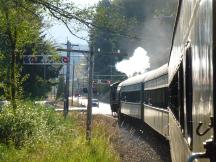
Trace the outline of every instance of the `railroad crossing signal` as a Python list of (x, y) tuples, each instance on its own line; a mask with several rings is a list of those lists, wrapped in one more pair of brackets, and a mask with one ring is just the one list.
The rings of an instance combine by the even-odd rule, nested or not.
[(46, 55), (24, 55), (23, 58), (23, 64), (28, 65), (47, 65), (62, 64), (66, 64), (70, 61), (69, 58), (70, 57), (62, 56)]

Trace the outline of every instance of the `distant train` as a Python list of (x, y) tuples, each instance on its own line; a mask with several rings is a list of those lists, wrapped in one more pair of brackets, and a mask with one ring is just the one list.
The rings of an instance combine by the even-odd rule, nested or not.
[(122, 114), (130, 116), (139, 119), (143, 121), (153, 128), (153, 129), (167, 138), (168, 138), (168, 108), (167, 110), (168, 102), (168, 66), (167, 64), (155, 70), (149, 72), (145, 74), (132, 77), (120, 83), (118, 82), (111, 85), (110, 101), (111, 105), (111, 109), (116, 112), (120, 115)]
[(145, 74), (130, 78), (122, 82), (111, 85), (111, 96), (117, 96), (111, 100), (111, 108), (121, 115), (123, 114), (131, 117), (139, 119), (146, 123), (159, 133), (168, 139), (170, 143), (172, 161), (175, 162), (197, 161), (202, 162), (216, 162), (216, 72), (216, 0), (179, 0), (178, 10), (168, 66), (166, 65)]
[(120, 103), (119, 96), (119, 91), (117, 91), (118, 86), (120, 82), (115, 82), (117, 83), (112, 83), (114, 84), (110, 85), (110, 101), (111, 111), (114, 112), (118, 113)]

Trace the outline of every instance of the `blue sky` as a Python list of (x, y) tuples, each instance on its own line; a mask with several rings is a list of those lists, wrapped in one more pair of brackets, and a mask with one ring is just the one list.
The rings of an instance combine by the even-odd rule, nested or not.
[[(85, 41), (77, 38), (71, 34), (70, 33), (64, 25), (57, 22), (54, 22), (53, 26), (50, 28), (45, 30), (45, 32), (47, 35), (47, 39), (51, 39), (53, 41), (58, 44), (65, 43), (68, 39), (71, 43), (85, 45), (89, 44)], [(90, 6), (95, 4), (100, 0), (64, 0), (68, 2), (69, 1), (73, 2), (81, 8), (86, 6)], [(88, 38), (88, 31), (83, 31), (76, 34), (79, 36)]]

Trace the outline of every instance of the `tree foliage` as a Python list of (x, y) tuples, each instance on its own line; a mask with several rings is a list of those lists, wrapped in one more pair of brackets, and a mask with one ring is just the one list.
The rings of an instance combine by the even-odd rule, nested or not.
[(122, 37), (132, 39), (138, 39), (136, 34), (134, 34), (133, 29), (133, 25), (137, 24), (137, 20), (132, 16), (131, 17), (127, 17), (123, 14), (122, 13), (122, 8), (108, 0), (102, 0), (98, 5), (96, 10), (96, 14), (94, 18), (93, 23), (101, 27), (99, 28), (95, 28), (91, 30), (90, 39), (91, 44), (97, 49), (98, 49), (99, 47), (101, 52), (96, 54), (95, 59), (95, 73), (98, 75), (102, 75), (107, 74), (111, 76), (105, 76), (99, 79), (112, 79), (117, 80), (122, 77), (114, 78), (113, 79), (111, 75), (117, 74), (115, 75), (119, 75), (122, 73), (118, 73), (113, 66), (114, 66), (115, 62), (120, 61), (124, 56), (118, 53), (120, 50), (122, 54), (126, 54), (125, 48), (121, 48), (119, 42)]
[[(55, 78), (57, 78), (59, 74), (59, 72), (62, 66), (60, 65), (23, 65), (21, 75), (24, 76), (28, 75), (26, 79), (23, 83), (23, 90), (24, 94), (22, 94), (26, 97), (33, 98), (45, 98), (50, 91), (51, 91), (52, 86), (57, 84)], [(38, 41), (31, 44), (26, 45), (25, 48), (24, 55), (56, 55), (56, 50), (55, 52), (52, 46), (53, 46), (50, 42), (44, 41), (41, 37)]]
[[(49, 78), (56, 77), (56, 74), (59, 68), (46, 67), (50, 70), (46, 72), (51, 75), (45, 79), (40, 79), (41, 77), (40, 72), (38, 76), (37, 71), (41, 71), (42, 67), (32, 67), (22, 66), (22, 58), (23, 54), (40, 54), (43, 49), (43, 52), (49, 51), (49, 55), (50, 54), (54, 53), (52, 45), (50, 43), (44, 42), (43, 38), (41, 35), (41, 30), (43, 26), (42, 22), (43, 18), (41, 10), (38, 5), (33, 4), (31, 1), (26, 1), (22, 0), (18, 1), (12, 0), (0, 0), (0, 64), (1, 68), (0, 77), (1, 78), (0, 91), (3, 95), (3, 97), (12, 101), (14, 107), (16, 107), (15, 99), (23, 96), (24, 95), (32, 93), (32, 95), (40, 96), (45, 94), (47, 91), (44, 85), (48, 85)], [(35, 88), (40, 94), (34, 93)], [(35, 85), (40, 85), (39, 88)], [(54, 75), (50, 72), (56, 73)], [(41, 80), (43, 80), (43, 84), (42, 85)], [(45, 91), (41, 91), (42, 88)], [(23, 94), (23, 90), (25, 91)]]
[[(116, 0), (112, 1), (108, 0), (104, 0), (100, 1), (95, 10), (91, 7), (80, 9), (72, 2), (66, 2), (63, 0), (0, 0), (0, 59), (2, 71), (0, 73), (2, 79), (0, 85), (0, 93), (5, 93), (6, 98), (10, 98), (14, 104), (15, 108), (15, 99), (17, 96), (22, 94), (20, 87), (24, 87), (25, 95), (39, 96), (42, 95), (32, 91), (36, 88), (40, 87), (45, 89), (44, 94), (48, 91), (49, 87), (40, 86), (50, 84), (50, 79), (56, 75), (60, 67), (46, 67), (50, 73), (55, 74), (45, 78), (42, 74), (44, 67), (38, 67), (37, 72), (41, 73), (37, 77), (33, 72), (33, 67), (26, 68), (21, 66), (22, 55), (27, 51), (32, 54), (38, 53), (42, 47), (40, 44), (46, 44), (41, 36), (41, 29), (43, 25), (43, 16), (50, 16), (64, 23), (70, 32), (77, 37), (76, 32), (87, 28), (91, 30), (90, 39), (90, 44), (96, 48), (94, 49), (100, 48), (102, 52), (107, 52), (112, 53), (120, 49), (122, 53), (131, 53), (135, 46), (145, 44), (145, 48), (152, 49), (144, 37), (149, 37), (149, 35), (142, 34), (141, 26), (151, 17), (162, 15), (169, 16), (171, 12), (160, 8), (155, 9), (154, 6), (157, 3), (162, 6), (166, 7), (169, 2), (164, 3), (159, 0), (153, 1), (147, 3), (147, 0), (124, 0)], [(126, 56), (110, 55), (105, 57), (96, 56), (95, 61), (96, 59), (95, 69), (97, 74), (118, 74), (113, 68), (107, 65), (112, 65)], [(80, 24), (82, 28), (76, 28), (70, 24)], [(28, 84), (29, 82), (34, 83), (34, 81), (40, 84), (34, 88), (33, 84)], [(46, 49), (53, 53), (51, 46), (46, 45)], [(29, 80), (25, 82), (28, 78), (23, 76), (30, 73)], [(148, 14), (153, 11), (154, 16)], [(150, 51), (154, 53), (159, 51)]]
[[(114, 67), (111, 71), (112, 66), (113, 66), (124, 58), (131, 56), (135, 49), (139, 46), (145, 48), (148, 53), (152, 59), (150, 60), (158, 60), (151, 63), (151, 67), (155, 68), (155, 67), (167, 62), (168, 57), (169, 41), (171, 37), (172, 27), (174, 20), (175, 7), (176, 1), (167, 0), (166, 2), (158, 0), (153, 1), (143, 0), (115, 0), (111, 1), (107, 0), (102, 0), (97, 7), (96, 14), (93, 23), (98, 24), (104, 24), (106, 30), (101, 30), (97, 28), (92, 29), (90, 37), (91, 42), (96, 48), (100, 48), (101, 54), (96, 55), (95, 60), (95, 72), (102, 75), (107, 74), (118, 74)], [(119, 48), (122, 54), (117, 54), (113, 55), (114, 54)], [(103, 55), (103, 52), (107, 53), (107, 52), (111, 53), (108, 55)], [(117, 32), (108, 32), (114, 30)], [(158, 58), (159, 54), (163, 56)], [(119, 78), (115, 78), (114, 80), (121, 79)]]
[[(21, 58), (22, 52), (23, 54), (24, 45), (30, 42), (32, 42), (37, 38), (39, 34), (40, 24), (40, 18), (36, 17), (29, 13), (26, 13), (20, 5), (10, 0), (0, 0), (0, 16), (1, 26), (0, 24), (1, 31), (0, 29), (1, 35), (0, 33), (1, 46), (2, 48), (0, 49), (4, 64), (5, 67), (1, 74), (1, 75), (6, 76), (7, 80), (4, 80), (6, 84), (2, 86), (4, 87), (4, 92), (8, 93), (5, 95), (10, 98), (15, 109), (16, 105), (15, 99), (18, 93), (18, 87), (20, 84), (18, 80), (17, 80), (19, 76), (20, 70), (19, 62)], [(23, 2), (22, 4), (29, 8), (32, 12), (36, 12), (36, 7)]]

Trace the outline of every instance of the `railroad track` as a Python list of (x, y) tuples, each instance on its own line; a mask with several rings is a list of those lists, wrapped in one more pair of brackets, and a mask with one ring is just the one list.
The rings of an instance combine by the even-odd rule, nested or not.
[(116, 146), (117, 150), (119, 150), (122, 161), (127, 162), (132, 162), (130, 161), (137, 162), (171, 162), (169, 143), (165, 138), (157, 133), (153, 130), (147, 125), (139, 121), (129, 118), (124, 118), (118, 122), (120, 130), (120, 138), (118, 142), (116, 143), (120, 146)]

